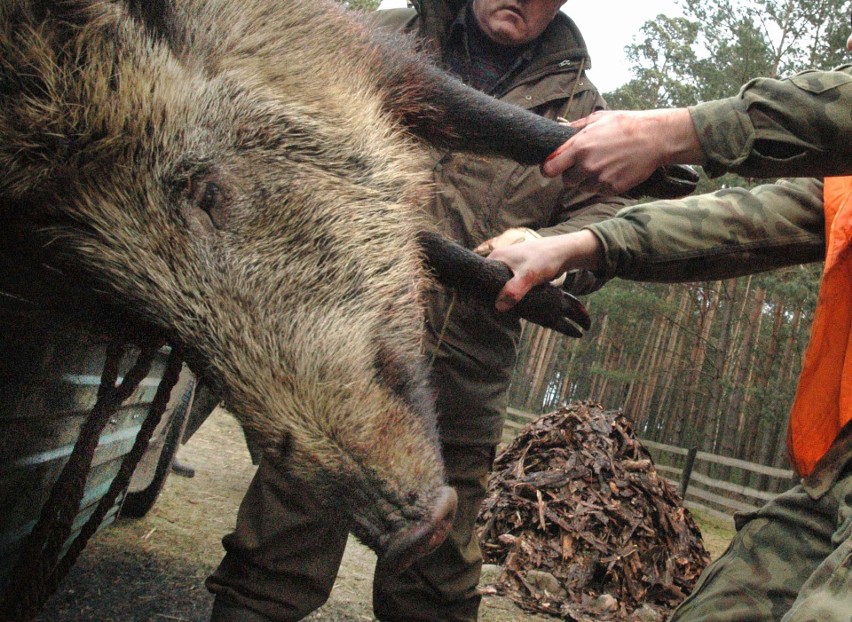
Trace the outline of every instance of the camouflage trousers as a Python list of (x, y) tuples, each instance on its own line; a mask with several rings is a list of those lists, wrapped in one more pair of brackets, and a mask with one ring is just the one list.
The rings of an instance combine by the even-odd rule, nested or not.
[(852, 467), (848, 463), (845, 470), (826, 493), (815, 499), (800, 485), (781, 495), (757, 511), (736, 516), (737, 534), (726, 552), (705, 570), (693, 592), (672, 615), (671, 622), (852, 622)]

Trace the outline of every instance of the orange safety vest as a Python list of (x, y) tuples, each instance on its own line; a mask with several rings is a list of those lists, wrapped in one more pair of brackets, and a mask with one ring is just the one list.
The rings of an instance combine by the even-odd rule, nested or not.
[(809, 475), (818, 461), (827, 451), (843, 426), (852, 419), (852, 177), (825, 178), (824, 195), (827, 247), (826, 260), (810, 337), (788, 426), (787, 441), (791, 462), (801, 476)]

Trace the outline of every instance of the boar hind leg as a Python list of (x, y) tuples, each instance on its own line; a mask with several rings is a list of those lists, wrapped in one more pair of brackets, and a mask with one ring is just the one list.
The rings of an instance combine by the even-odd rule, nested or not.
[[(499, 155), (527, 165), (540, 164), (578, 130), (489, 96), (466, 85), (414, 53), (404, 53), (405, 45), (397, 43), (391, 51), (382, 46), (383, 64), (387, 69), (379, 78), (388, 111), (413, 133), (429, 143), (456, 150)], [(696, 170), (684, 165), (670, 165), (658, 168), (650, 178), (632, 190), (630, 196), (648, 196), (665, 199), (686, 196), (694, 191), (698, 180)]]
[(387, 70), (378, 76), (388, 112), (413, 133), (427, 142), (449, 149), (501, 155), (524, 164), (540, 164), (547, 156), (578, 131), (574, 129), (491, 97), (466, 85), (439, 69), (417, 54), (401, 52), (406, 47), (399, 42), (392, 50), (383, 50), (383, 64)]
[[(510, 269), (502, 263), (483, 258), (436, 233), (424, 232), (418, 237), (424, 252), (427, 266), (441, 283), (478, 298), (493, 306), (499, 292), (512, 275)], [(583, 305), (570, 294), (556, 287), (546, 284), (533, 288), (514, 309), (522, 318), (572, 337), (581, 337), (582, 333), (577, 326), (587, 330), (590, 326), (590, 319)]]

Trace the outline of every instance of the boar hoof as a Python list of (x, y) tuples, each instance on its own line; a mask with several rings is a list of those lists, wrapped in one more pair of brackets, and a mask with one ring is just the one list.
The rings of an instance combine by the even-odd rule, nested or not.
[(457, 495), (454, 489), (444, 486), (440, 490), (430, 518), (404, 530), (393, 538), (383, 555), (378, 559), (376, 574), (390, 576), (399, 574), (405, 570), (418, 559), (433, 551), (445, 540), (451, 529), (457, 506)]

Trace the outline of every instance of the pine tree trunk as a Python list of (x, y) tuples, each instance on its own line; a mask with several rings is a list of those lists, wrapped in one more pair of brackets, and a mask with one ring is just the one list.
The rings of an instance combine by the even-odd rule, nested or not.
[(737, 287), (737, 279), (732, 279), (724, 282), (723, 287), (724, 295), (723, 300), (724, 304), (716, 350), (713, 363), (713, 370), (703, 418), (708, 426), (701, 432), (702, 448), (711, 453), (715, 453), (721, 419), (720, 409), (723, 399), (723, 381), (726, 372), (728, 352), (730, 345), (735, 304), (735, 295)]
[[(751, 305), (751, 310), (748, 314), (744, 326), (738, 332), (740, 344), (738, 354), (732, 370), (731, 379), (732, 389), (723, 433), (721, 451), (722, 455), (737, 457), (737, 448), (740, 440), (745, 431), (744, 397), (748, 389), (746, 385), (746, 378), (754, 360), (754, 355), (757, 349), (757, 342), (765, 297), (765, 289), (757, 286)], [(720, 472), (723, 479), (730, 479), (730, 467), (725, 467)], [(747, 292), (750, 288), (752, 277), (748, 278)]]

